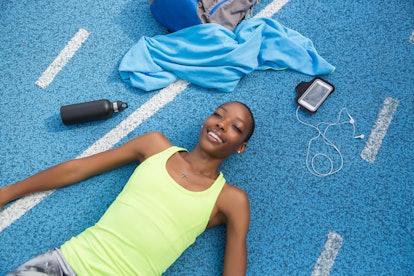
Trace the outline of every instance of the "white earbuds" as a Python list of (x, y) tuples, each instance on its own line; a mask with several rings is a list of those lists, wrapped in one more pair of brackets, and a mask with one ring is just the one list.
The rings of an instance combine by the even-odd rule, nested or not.
[[(348, 113), (348, 112), (347, 110), (347, 115), (348, 115), (350, 119), (349, 123), (354, 126), (354, 125), (355, 121), (352, 116)], [(358, 136), (354, 136), (355, 139), (363, 139), (366, 137), (364, 136), (366, 135), (362, 134)], [(355, 131), (355, 127), (354, 127), (354, 131)]]
[[(362, 134), (356, 137), (355, 132), (356, 130), (355, 121), (346, 108), (341, 109), (338, 115), (337, 121), (332, 123), (321, 122), (316, 125), (313, 125), (305, 122), (300, 119), (298, 114), (299, 106), (296, 110), (296, 117), (299, 122), (304, 125), (314, 128), (318, 133), (315, 137), (311, 138), (308, 143), (308, 147), (306, 155), (306, 166), (308, 170), (314, 175), (319, 177), (323, 177), (327, 176), (332, 175), (340, 171), (343, 167), (344, 160), (342, 155), (338, 147), (331, 141), (330, 141), (326, 135), (330, 127), (344, 124), (348, 124), (348, 123), (352, 125), (352, 137), (356, 139), (364, 139), (366, 135)], [(319, 153), (313, 154), (311, 151), (312, 142), (321, 137), (322, 137), (325, 144), (333, 149), (339, 157), (339, 165), (334, 163), (338, 162), (328, 155), (329, 154)], [(322, 172), (316, 168), (316, 158), (324, 158), (330, 166), (326, 172)], [(349, 118), (349, 121), (341, 120), (342, 113), (345, 111)], [(325, 129), (321, 129), (320, 127), (325, 127)]]
[(349, 123), (352, 124), (356, 123), (355, 122), (352, 116), (348, 113), (347, 113), (350, 119)]

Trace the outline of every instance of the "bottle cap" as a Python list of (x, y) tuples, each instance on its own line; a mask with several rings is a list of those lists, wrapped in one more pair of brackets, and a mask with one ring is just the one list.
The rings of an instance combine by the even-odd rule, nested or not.
[(127, 108), (128, 108), (128, 104), (124, 102), (120, 101), (117, 101), (113, 103), (113, 108), (114, 112), (121, 112)]

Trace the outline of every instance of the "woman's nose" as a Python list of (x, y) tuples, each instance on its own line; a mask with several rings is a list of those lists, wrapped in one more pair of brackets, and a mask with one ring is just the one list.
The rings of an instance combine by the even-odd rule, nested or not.
[(217, 127), (224, 131), (226, 130), (226, 122), (223, 120), (222, 120), (217, 123)]

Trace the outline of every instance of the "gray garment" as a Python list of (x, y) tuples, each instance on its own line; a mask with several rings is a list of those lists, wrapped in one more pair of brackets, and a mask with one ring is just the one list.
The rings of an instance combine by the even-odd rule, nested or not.
[(56, 248), (47, 252), (32, 259), (20, 266), (15, 270), (5, 276), (76, 276), (76, 274), (71, 268), (64, 258), (60, 250)]
[(197, 12), (200, 19), (203, 23), (216, 23), (221, 25), (225, 27), (230, 30), (232, 30), (243, 20), (249, 17), (252, 14), (254, 6), (261, 0), (199, 0), (197, 7)]

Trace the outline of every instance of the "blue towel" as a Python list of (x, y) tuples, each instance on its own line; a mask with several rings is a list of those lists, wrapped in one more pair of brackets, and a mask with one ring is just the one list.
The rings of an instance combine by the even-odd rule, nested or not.
[(242, 77), (256, 70), (278, 70), (291, 69), (309, 75), (322, 75), (331, 73), (336, 69), (317, 53), (312, 41), (298, 33), (269, 18), (252, 18), (242, 22), (233, 32), (215, 23), (197, 25), (166, 35), (158, 35), (154, 37), (142, 37), (125, 55), (121, 61), (119, 71), (122, 79), (134, 87), (147, 91), (163, 88), (180, 78), (203, 87), (212, 88), (227, 92), (233, 91)]

